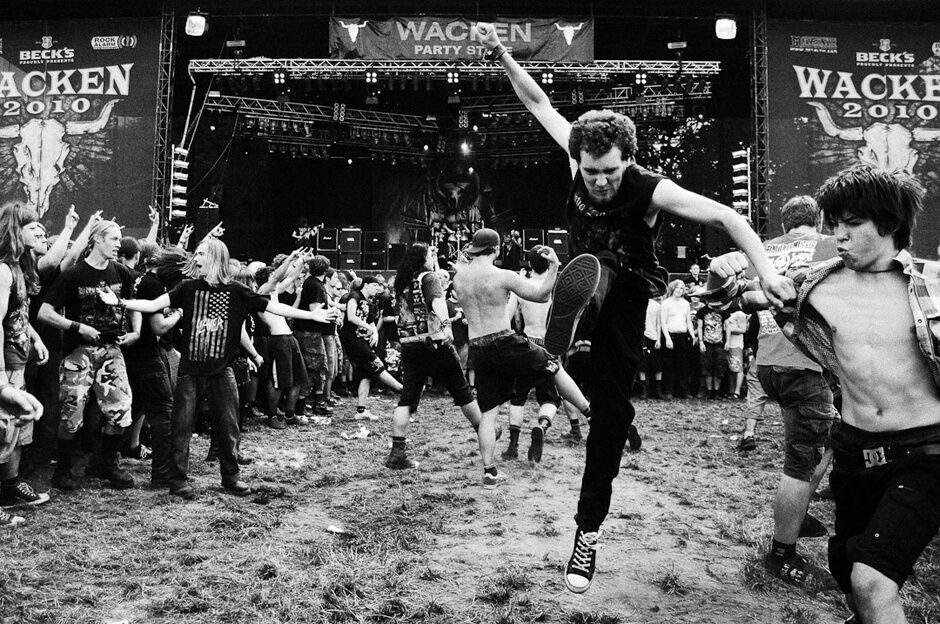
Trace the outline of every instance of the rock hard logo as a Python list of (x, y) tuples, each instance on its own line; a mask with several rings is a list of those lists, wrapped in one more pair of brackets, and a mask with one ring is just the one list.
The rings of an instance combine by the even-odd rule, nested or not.
[(126, 35), (122, 36), (114, 35), (112, 36), (96, 36), (91, 39), (91, 45), (93, 50), (117, 50), (125, 48), (134, 48), (137, 44), (137, 37), (134, 35)]
[(807, 36), (799, 36), (791, 35), (790, 51), (799, 52), (818, 52), (834, 54), (838, 52), (837, 37)]
[(74, 58), (75, 50), (67, 47), (53, 48), (56, 42), (51, 36), (43, 36), (39, 42), (35, 42), (42, 48), (31, 50), (21, 50), (19, 53), (19, 63), (23, 65), (44, 63), (68, 63), (73, 62)]

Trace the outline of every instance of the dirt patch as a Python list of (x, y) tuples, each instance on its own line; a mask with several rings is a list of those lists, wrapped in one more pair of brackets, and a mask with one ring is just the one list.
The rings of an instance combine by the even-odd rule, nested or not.
[[(571, 549), (585, 446), (562, 438), (569, 425), (560, 417), (548, 434), (542, 463), (500, 461), (508, 480), (494, 491), (483, 490), (476, 438), (448, 397), (427, 395), (409, 433), (411, 455), (422, 463), (418, 471), (396, 472), (385, 469), (393, 399), (387, 395), (375, 395), (373, 411), (387, 417), (368, 426), (373, 434), (363, 439), (343, 439), (359, 430), (350, 401), (339, 408), (333, 424), (274, 431), (257, 425), (244, 437), (243, 448), (257, 460), (243, 472), (257, 492), (243, 500), (221, 492), (216, 464), (205, 464), (206, 439), (194, 439), (192, 468), (199, 498), (187, 503), (144, 487), (118, 493), (92, 484), (72, 495), (58, 494), (43, 508), (26, 510), (27, 524), (17, 530), (0, 532), (0, 622), (407, 622), (712, 623), (789, 623), (840, 622), (845, 613), (837, 593), (806, 595), (772, 580), (759, 565), (759, 551), (769, 540), (772, 500), (781, 464), (781, 426), (772, 415), (759, 426), (758, 450), (745, 456), (736, 452), (734, 439), (742, 427), (743, 403), (728, 401), (639, 402), (637, 422), (644, 439), (642, 451), (625, 453), (601, 539), (595, 583), (585, 595), (565, 591), (561, 573)], [(935, 542), (905, 590), (912, 622), (940, 622), (940, 561)], [(801, 540), (800, 551), (825, 565), (825, 539)], [(815, 501), (811, 511), (831, 527), (831, 502)], [(140, 483), (146, 482), (146, 464), (128, 461)], [(47, 468), (33, 482), (45, 490), (50, 473)], [(524, 458), (529, 436), (524, 428), (520, 452)]]

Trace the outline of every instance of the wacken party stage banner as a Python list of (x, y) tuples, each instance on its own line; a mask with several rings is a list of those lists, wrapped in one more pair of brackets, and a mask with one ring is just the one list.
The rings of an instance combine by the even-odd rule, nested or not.
[(934, 25), (832, 23), (799, 21), (772, 21), (768, 23), (768, 57), (770, 192), (768, 235), (780, 234), (779, 208), (791, 195), (812, 194), (824, 180), (846, 167), (860, 162), (892, 170), (903, 170), (915, 175), (928, 190), (924, 214), (920, 217), (914, 239), (914, 254), (935, 259), (940, 238), (940, 35)]
[(147, 218), (152, 189), (160, 22), (156, 19), (127, 20), (67, 21), (0, 23), (0, 205), (13, 201), (25, 202), (39, 213), (41, 221), (59, 230), (70, 205), (74, 204), (83, 218), (96, 210), (128, 227), (131, 234), (144, 230), (148, 224)]
[[(398, 60), (482, 60), (487, 51), (480, 41), (476, 28), (477, 21), (462, 18), (420, 16), (383, 19), (355, 17), (329, 19), (330, 58), (347, 59)], [(501, 40), (517, 60), (560, 62), (594, 62), (594, 24), (591, 18), (538, 19), (522, 18), (497, 18), (494, 23)]]

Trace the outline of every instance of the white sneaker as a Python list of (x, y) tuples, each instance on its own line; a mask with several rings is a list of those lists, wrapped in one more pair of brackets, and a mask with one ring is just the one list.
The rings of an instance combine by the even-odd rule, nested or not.
[(375, 421), (379, 420), (379, 417), (373, 414), (368, 410), (361, 412), (356, 412), (354, 416), (354, 420), (361, 421), (367, 420), (370, 421)]

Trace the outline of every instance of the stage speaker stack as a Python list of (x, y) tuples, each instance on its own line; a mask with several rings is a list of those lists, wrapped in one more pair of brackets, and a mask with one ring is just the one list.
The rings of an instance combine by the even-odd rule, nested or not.
[(546, 240), (545, 244), (554, 250), (562, 265), (568, 261), (568, 234), (567, 230), (553, 229), (546, 231)]
[(524, 252), (528, 253), (531, 249), (537, 245), (545, 245), (545, 234), (543, 229), (524, 229), (522, 232), (522, 244)]
[(388, 245), (387, 252), (387, 265), (389, 270), (397, 270), (402, 260), (403, 260), (409, 244), (403, 243), (393, 243)]
[(196, 210), (196, 214), (194, 222), (194, 228), (190, 240), (195, 241), (200, 241), (220, 222), (218, 205), (208, 201)]
[(386, 255), (387, 251), (387, 235), (385, 231), (369, 231), (364, 233), (363, 242), (363, 248), (362, 269), (386, 271), (388, 267)]
[(328, 255), (323, 252), (336, 252), (338, 249), (338, 230), (335, 228), (320, 228), (317, 234), (317, 250), (319, 254)]
[(360, 228), (340, 228), (338, 239), (339, 243), (339, 265), (344, 270), (358, 270), (362, 268), (362, 232)]

